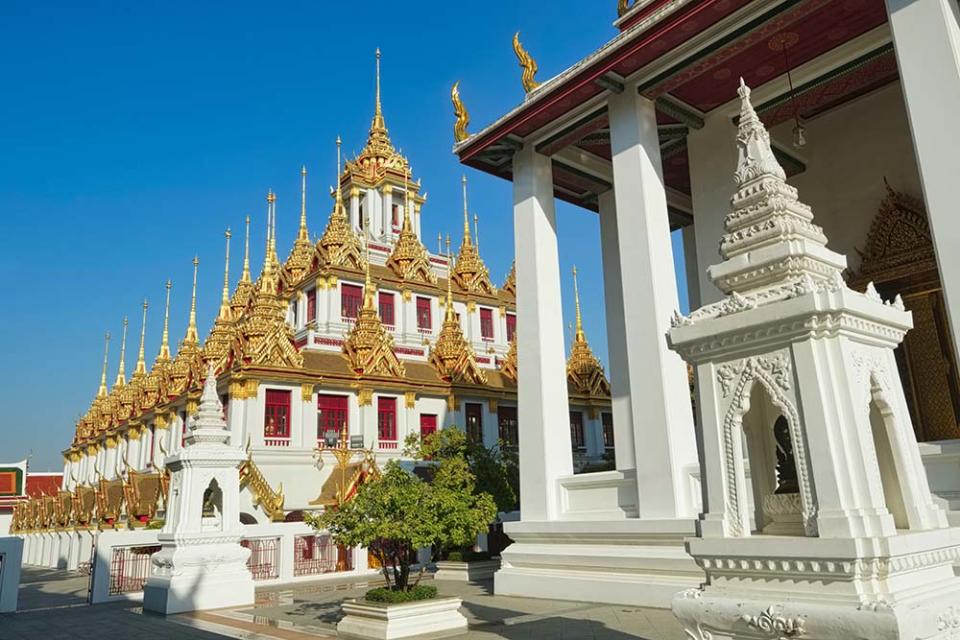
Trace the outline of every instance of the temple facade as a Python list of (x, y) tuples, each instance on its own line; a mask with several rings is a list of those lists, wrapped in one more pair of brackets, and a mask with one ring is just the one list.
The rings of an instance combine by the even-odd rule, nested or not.
[[(213, 364), (232, 444), (244, 448), (248, 457), (242, 468), (241, 519), (246, 524), (302, 520), (303, 511), (322, 509), (331, 502), (325, 484), (335, 469), (319, 457), (317, 450), (342, 441), (380, 465), (403, 454), (406, 437), (452, 427), (465, 429), (471, 439), (489, 446), (518, 447), (515, 275), (495, 283), (482, 258), (469, 218), (466, 177), (463, 182), (463, 229), (458, 250), (428, 250), (421, 236), (421, 214), (427, 199), (408, 161), (392, 144), (381, 107), (378, 51), (375, 112), (364, 149), (340, 167), (325, 228), (317, 239), (308, 228), (306, 168), (302, 170), (298, 235), (284, 260), (276, 245), (277, 194), (267, 193), (265, 261), (257, 277), (252, 276), (249, 255), (249, 217), (241, 276), (231, 291), (229, 273), (230, 231), (219, 311), (205, 340), (200, 339), (196, 311), (198, 259), (194, 259), (192, 299), (187, 329), (175, 352), (171, 348), (168, 281), (161, 349), (149, 368), (143, 350), (148, 304), (143, 305), (138, 357), (131, 376), (125, 374), (127, 323), (125, 319), (119, 369), (112, 387), (107, 386), (108, 334), (100, 387), (87, 413), (77, 422), (75, 438), (65, 450), (60, 516), (28, 504), (13, 515), (12, 532), (82, 529), (138, 529), (163, 519), (169, 480), (164, 459), (183, 450), (188, 419), (196, 413), (207, 367)], [(568, 364), (572, 453), (581, 467), (613, 456), (609, 388), (602, 365), (589, 348), (580, 316), (578, 299), (575, 335)]]

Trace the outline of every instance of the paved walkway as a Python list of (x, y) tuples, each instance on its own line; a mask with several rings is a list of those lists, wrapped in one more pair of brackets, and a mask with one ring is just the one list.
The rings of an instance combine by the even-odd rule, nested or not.
[[(310, 640), (335, 638), (335, 625), (339, 618), (339, 604), (345, 597), (360, 597), (370, 587), (356, 581), (325, 581), (271, 589), (259, 589), (255, 606), (166, 617), (144, 614), (137, 603), (119, 603), (86, 607), (86, 578), (63, 572), (25, 569), (21, 586), (21, 613), (0, 615), (0, 640), (101, 640), (105, 637), (126, 637), (175, 638), (179, 640), (213, 640), (227, 637), (248, 640)], [(447, 581), (435, 581), (443, 595), (457, 595), (464, 599), (463, 611), (470, 623), (470, 632), (458, 637), (467, 640), (683, 640), (687, 637), (669, 611), (634, 607), (533, 599), (492, 595), (492, 583), (467, 584)]]

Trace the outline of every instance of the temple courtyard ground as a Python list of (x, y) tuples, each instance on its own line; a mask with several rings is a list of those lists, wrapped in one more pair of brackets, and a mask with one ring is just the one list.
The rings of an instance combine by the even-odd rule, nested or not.
[[(21, 580), (19, 613), (0, 615), (0, 640), (101, 640), (105, 638), (174, 638), (178, 640), (212, 640), (220, 638), (298, 640), (335, 638), (335, 625), (339, 617), (339, 604), (344, 598), (361, 596), (370, 585), (354, 581), (318, 582), (257, 591), (257, 603), (252, 607), (162, 617), (143, 613), (136, 602), (86, 606), (87, 578), (59, 571), (25, 569)], [(471, 584), (435, 580), (442, 594), (463, 597), (463, 611), (470, 623), (470, 632), (457, 637), (467, 640), (492, 640), (498, 638), (517, 640), (627, 640), (684, 640), (684, 632), (669, 611), (581, 602), (567, 602), (492, 595), (492, 582)]]

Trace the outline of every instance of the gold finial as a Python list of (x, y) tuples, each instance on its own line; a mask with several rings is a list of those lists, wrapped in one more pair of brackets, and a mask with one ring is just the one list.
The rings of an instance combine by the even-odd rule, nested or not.
[(243, 269), (241, 277), (242, 282), (251, 282), (249, 255), (250, 225), (251, 220), (249, 215), (247, 215), (245, 221), (246, 228), (245, 239), (244, 259), (243, 264)]
[(621, 17), (626, 14), (630, 7), (630, 0), (618, 0), (617, 13), (618, 17)]
[(229, 280), (230, 248), (230, 242), (232, 235), (230, 228), (228, 227), (225, 232), (226, 245), (225, 258), (224, 278), (221, 302), (219, 313), (220, 320), (230, 320)]
[(380, 67), (381, 53), (378, 47), (375, 52), (376, 62), (376, 77), (375, 112), (374, 118), (371, 129), (375, 131), (385, 131), (385, 124), (382, 113), (381, 98), (381, 71)]
[(463, 205), (463, 222), (464, 244), (467, 245), (471, 244), (468, 210), (467, 189), (467, 179), (464, 174), (462, 177)]
[(519, 64), (523, 70), (521, 79), (523, 87), (526, 93), (529, 93), (538, 87), (540, 83), (535, 80), (535, 76), (538, 71), (538, 67), (535, 61), (523, 47), (519, 39), (519, 32), (517, 32), (513, 39), (513, 48), (518, 60)]
[(450, 234), (447, 234), (446, 239), (446, 252), (448, 256), (448, 264), (452, 263), (451, 244)]
[(184, 340), (187, 343), (199, 343), (199, 339), (196, 320), (196, 304), (197, 282), (197, 277), (199, 261), (195, 254), (193, 261), (193, 283), (189, 321), (187, 331)]
[(573, 279), (575, 299), (576, 327), (576, 331), (575, 338), (577, 342), (584, 342), (585, 338), (582, 320), (579, 293), (578, 287), (577, 270), (574, 265), (572, 272), (573, 274)]
[(447, 294), (446, 301), (445, 320), (455, 319), (452, 300), (452, 255), (450, 251), (450, 242), (448, 236), (447, 243), (447, 256), (448, 260), (447, 265)]
[(301, 188), (301, 208), (300, 225), (298, 235), (298, 240), (309, 241), (309, 235), (307, 226), (306, 207), (306, 182), (307, 170), (304, 164), (301, 169), (301, 177), (302, 181)]
[(270, 262), (277, 262), (276, 251), (276, 211), (275, 207), (276, 199), (276, 194), (270, 189), (267, 196), (268, 210), (267, 256)]
[(410, 171), (408, 166), (404, 172), (404, 186), (405, 196), (404, 209), (403, 230), (408, 231), (411, 229), (411, 223), (409, 214), (412, 202), (412, 197), (409, 188), (409, 177)]
[(98, 398), (106, 397), (108, 393), (106, 375), (107, 377), (107, 368), (108, 360), (109, 344), (111, 337), (110, 333), (106, 331), (104, 338), (104, 352), (102, 370), (100, 384), (97, 395)]
[(364, 243), (365, 259), (364, 263), (365, 269), (364, 302), (364, 309), (374, 309), (374, 292), (370, 269), (370, 258), (369, 243), (364, 238), (363, 245)]
[(451, 92), (451, 98), (454, 108), (454, 112), (456, 119), (454, 126), (454, 134), (455, 142), (460, 142), (468, 138), (470, 134), (467, 130), (470, 122), (469, 114), (462, 102), (459, 91), (459, 80), (453, 86)]
[(438, 232), (437, 237), (438, 245), (438, 249), (437, 253), (442, 255), (442, 233)]
[(142, 309), (142, 321), (138, 357), (137, 362), (135, 366), (134, 377), (139, 377), (147, 374), (145, 359), (145, 334), (147, 317), (148, 301), (144, 298)]
[(342, 204), (342, 193), (340, 177), (341, 177), (341, 151), (342, 141), (339, 134), (336, 139), (337, 155), (337, 167), (336, 198), (336, 208), (338, 213)]
[(114, 384), (114, 388), (121, 387), (126, 383), (125, 375), (125, 367), (124, 363), (125, 357), (125, 345), (127, 334), (128, 322), (128, 318), (125, 316), (123, 320), (123, 331), (122, 336), (120, 358), (117, 376)]
[(479, 244), (478, 214), (474, 214), (473, 218), (474, 222), (474, 235), (475, 243), (478, 253), (480, 249)]
[(170, 300), (170, 292), (172, 288), (172, 282), (168, 279), (165, 284), (166, 292), (166, 299), (164, 320), (161, 344), (157, 359), (158, 362), (162, 362), (169, 361), (171, 356), (169, 346), (169, 322)]

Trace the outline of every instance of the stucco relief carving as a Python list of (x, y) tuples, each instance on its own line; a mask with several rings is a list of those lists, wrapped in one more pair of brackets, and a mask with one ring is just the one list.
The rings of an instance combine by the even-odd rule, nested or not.
[(805, 633), (803, 617), (786, 617), (772, 605), (756, 616), (747, 614), (742, 615), (741, 619), (751, 628), (760, 633), (762, 637), (780, 640), (802, 637)]
[(779, 408), (788, 422), (794, 447), (799, 488), (802, 500), (804, 529), (807, 536), (816, 536), (816, 505), (811, 483), (805, 441), (798, 412), (789, 397), (792, 387), (792, 368), (788, 352), (784, 350), (722, 365), (717, 369), (717, 382), (724, 398), (732, 397), (722, 426), (726, 483), (725, 492), (725, 506), (730, 533), (736, 537), (744, 536), (742, 511), (744, 502), (740, 495), (740, 486), (738, 482), (737, 458), (741, 449), (736, 435), (742, 427), (742, 419), (749, 409), (749, 398), (753, 383), (758, 382), (763, 385), (775, 406)]

